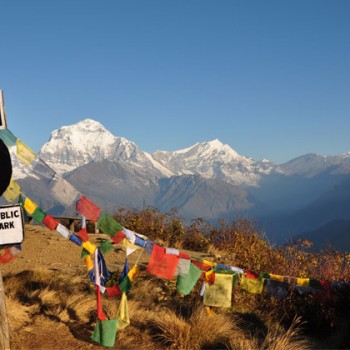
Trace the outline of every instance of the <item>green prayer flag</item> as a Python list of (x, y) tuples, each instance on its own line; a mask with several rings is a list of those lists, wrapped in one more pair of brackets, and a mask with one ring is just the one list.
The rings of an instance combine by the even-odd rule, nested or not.
[(123, 229), (123, 226), (121, 225), (116, 221), (109, 215), (105, 213), (100, 217), (100, 218), (97, 223), (98, 224), (98, 228), (108, 235), (113, 237), (114, 235)]
[(100, 244), (99, 249), (104, 255), (108, 253), (112, 250), (113, 250), (113, 245), (110, 240), (105, 240)]
[(46, 214), (40, 207), (37, 207), (33, 213), (32, 212), (32, 217), (35, 221), (36, 223), (40, 224), (42, 223), (44, 218), (45, 218)]
[(83, 247), (81, 254), (81, 258), (85, 258), (87, 256), (91, 254), (84, 248)]
[(97, 319), (96, 325), (93, 333), (91, 337), (91, 339), (100, 344), (107, 347), (114, 347), (117, 330), (118, 319), (106, 320), (99, 320)]
[(179, 275), (177, 281), (176, 289), (183, 294), (186, 295), (190, 294), (190, 293), (200, 277), (203, 271), (199, 268), (193, 264), (191, 262), (189, 271), (187, 275)]
[(121, 282), (120, 281), (119, 286), (122, 292), (126, 293), (131, 289), (132, 285), (132, 284), (129, 277), (127, 276), (125, 276)]

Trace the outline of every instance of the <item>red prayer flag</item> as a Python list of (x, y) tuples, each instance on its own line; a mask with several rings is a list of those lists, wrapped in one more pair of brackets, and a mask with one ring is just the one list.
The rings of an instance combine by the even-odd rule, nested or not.
[(120, 287), (117, 285), (109, 287), (106, 288), (107, 297), (108, 296), (110, 298), (116, 297), (120, 295), (122, 293)]
[(5, 248), (0, 256), (0, 263), (7, 263), (15, 259), (15, 255), (13, 255), (9, 247), (8, 247), (6, 248)]
[(55, 230), (59, 223), (50, 215), (48, 213), (43, 220), (43, 222), (47, 228), (48, 228), (52, 231), (53, 230)]
[(123, 232), (124, 231), (119, 231), (115, 236), (110, 239), (116, 244), (120, 243), (126, 236)]
[(179, 257), (183, 259), (187, 259), (187, 260), (191, 259), (190, 255), (180, 252), (179, 253)]
[(205, 272), (211, 269), (213, 267), (209, 265), (202, 262), (198, 260), (192, 259), (191, 261), (192, 263), (203, 271)]
[(99, 218), (101, 211), (102, 210), (98, 207), (91, 201), (86, 197), (82, 195), (80, 195), (80, 197), (77, 203), (76, 207), (78, 212), (85, 217), (90, 220), (95, 221)]
[(179, 256), (174, 255), (170, 254), (166, 254), (166, 249), (155, 244), (154, 245), (147, 269), (147, 273), (148, 272), (162, 278), (170, 280), (173, 278), (176, 271), (177, 266), (179, 262)]
[(78, 233), (77, 233), (80, 238), (81, 238), (83, 242), (89, 241), (89, 238), (86, 228), (81, 229)]
[(259, 279), (259, 274), (256, 272), (248, 270), (244, 270), (244, 272), (246, 276), (246, 278), (251, 279)]
[(96, 286), (96, 290), (97, 302), (97, 318), (100, 320), (106, 320), (107, 318), (102, 308), (101, 296), (100, 292), (100, 288), (97, 284)]

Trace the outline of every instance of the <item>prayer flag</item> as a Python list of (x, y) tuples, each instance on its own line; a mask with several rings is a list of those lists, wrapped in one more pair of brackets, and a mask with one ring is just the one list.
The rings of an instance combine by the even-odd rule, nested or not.
[(32, 164), (32, 168), (33, 172), (41, 178), (41, 179), (52, 180), (56, 174), (54, 170), (49, 166), (41, 159), (40, 159), (37, 155)]
[(123, 245), (126, 250), (126, 255), (128, 256), (138, 249), (140, 249), (140, 246), (137, 246), (131, 243), (125, 238), (124, 240), (123, 238)]
[(64, 238), (68, 239), (70, 234), (70, 230), (63, 225), (59, 223), (56, 228), (56, 231), (61, 234)]
[(68, 182), (61, 176), (59, 176), (56, 174), (54, 178), (50, 184), (50, 191), (57, 201), (61, 203), (64, 207), (69, 207), (73, 205), (76, 201), (79, 195), (79, 192)]
[(17, 158), (23, 163), (27, 165), (30, 165), (35, 158), (36, 156), (35, 152), (33, 151), (19, 139), (18, 138), (16, 142), (17, 150)]
[(174, 255), (179, 256), (180, 253), (178, 249), (172, 248), (166, 248), (166, 254), (170, 254)]
[(256, 272), (249, 270), (244, 270), (244, 271), (246, 278), (251, 279), (257, 279), (259, 278), (259, 274)]
[(264, 284), (264, 279), (260, 279), (248, 278), (243, 273), (240, 283), (241, 288), (251, 293), (262, 293)]
[(154, 242), (148, 239), (147, 239), (145, 244), (144, 249), (148, 255), (151, 255), (153, 250), (154, 244)]
[(196, 265), (198, 267), (203, 271), (204, 271), (204, 272), (209, 270), (213, 267), (210, 265), (206, 264), (202, 261), (199, 260), (195, 258), (192, 259), (192, 264)]
[(110, 240), (105, 240), (100, 244), (99, 249), (104, 255), (108, 253), (112, 250), (113, 250), (113, 246)]
[(84, 241), (82, 245), (84, 249), (90, 253), (90, 254), (94, 254), (95, 250), (96, 250), (96, 246), (90, 242), (88, 241)]
[(0, 264), (4, 264), (9, 262), (13, 260), (14, 260), (16, 255), (12, 252), (10, 247), (7, 247), (0, 251)]
[(205, 281), (210, 284), (216, 283), (215, 282), (215, 272), (214, 270), (210, 270), (206, 272), (205, 273)]
[(80, 197), (77, 203), (76, 207), (78, 212), (85, 217), (90, 220), (95, 221), (99, 218), (101, 211), (102, 210), (93, 203), (93, 202), (83, 195), (80, 195)]
[(176, 287), (177, 291), (185, 295), (191, 294), (190, 293), (199, 279), (203, 271), (195, 265), (191, 263), (190, 264), (188, 274), (184, 275), (179, 275), (177, 279), (177, 283)]
[(86, 228), (82, 228), (79, 232), (78, 230), (78, 233), (77, 233), (79, 237), (80, 237), (83, 242), (89, 241), (89, 238)]
[(86, 255), (88, 256), (85, 256), (85, 262), (87, 270), (88, 271), (92, 270), (93, 268), (93, 264), (92, 259), (90, 255)]
[(37, 207), (34, 212), (33, 211), (32, 217), (35, 221), (36, 223), (41, 224), (42, 224), (42, 223), (44, 219), (47, 214), (39, 207)]
[(99, 219), (97, 223), (99, 229), (103, 231), (106, 234), (112, 237), (114, 237), (117, 233), (123, 229), (123, 226), (122, 226), (110, 216), (108, 214), (104, 213)]
[(79, 236), (78, 236), (74, 233), (72, 233), (69, 238), (69, 240), (76, 244), (76, 245), (80, 246), (82, 245), (82, 241)]
[(1, 129), (0, 132), (0, 137), (8, 148), (12, 147), (16, 145), (17, 137), (8, 129)]
[(310, 279), (308, 278), (297, 278), (296, 285), (297, 283), (297, 286), (309, 287), (309, 285)]
[(147, 272), (162, 278), (170, 280), (174, 277), (179, 260), (179, 257), (171, 254), (166, 254), (165, 249), (166, 248), (155, 245), (154, 246), (147, 268)]
[(3, 195), (8, 202), (13, 202), (20, 194), (21, 189), (17, 182), (12, 178), (11, 177), (10, 183)]
[(117, 285), (109, 287), (108, 288), (107, 286), (106, 291), (108, 298), (113, 298), (119, 296), (122, 292), (119, 286)]
[(190, 259), (186, 259), (180, 258), (179, 261), (175, 275), (175, 276), (179, 275), (183, 276), (187, 274), (188, 274), (190, 267), (191, 261)]
[(130, 281), (133, 282), (134, 282), (134, 281), (138, 275), (139, 273), (139, 269), (138, 265), (134, 265), (130, 270), (127, 275)]
[(115, 236), (111, 237), (112, 241), (116, 244), (119, 244), (125, 237), (125, 233), (124, 235), (123, 231), (119, 231)]
[(117, 319), (105, 320), (101, 320), (97, 319), (96, 325), (93, 334), (92, 333), (91, 339), (100, 344), (107, 347), (114, 347), (116, 335), (117, 333), (118, 324), (118, 320)]
[(288, 294), (288, 284), (283, 282), (275, 281), (277, 280), (267, 279), (267, 291), (268, 295), (281, 299), (286, 298)]
[(126, 277), (129, 271), (128, 259), (126, 257), (124, 267), (118, 281), (119, 281), (119, 283)]
[(223, 307), (231, 307), (232, 291), (232, 282), (233, 276), (226, 274), (216, 274), (215, 283), (213, 284), (206, 283), (204, 295), (204, 305), (210, 306)]
[(272, 274), (270, 274), (269, 277), (271, 280), (279, 281), (280, 282), (284, 282), (284, 276)]
[(118, 330), (124, 329), (125, 328), (130, 325), (129, 313), (127, 297), (125, 292), (123, 292), (119, 307), (118, 314)]
[(87, 250), (83, 248), (81, 254), (81, 258), (85, 258), (87, 255), (91, 255), (90, 254)]
[(51, 215), (47, 214), (43, 220), (44, 225), (52, 231), (53, 230), (55, 230), (58, 224), (58, 223)]
[(32, 215), (37, 207), (37, 205), (33, 202), (27, 197), (26, 196), (24, 203), (24, 208), (29, 215)]
[(131, 288), (132, 287), (132, 283), (135, 279), (137, 276), (139, 272), (139, 267), (136, 265), (135, 264), (132, 268), (122, 280), (119, 284), (119, 286), (122, 291), (123, 292), (127, 293)]
[(136, 233), (132, 231), (125, 228), (123, 228), (123, 231), (125, 235), (127, 240), (133, 244), (135, 244), (136, 238)]

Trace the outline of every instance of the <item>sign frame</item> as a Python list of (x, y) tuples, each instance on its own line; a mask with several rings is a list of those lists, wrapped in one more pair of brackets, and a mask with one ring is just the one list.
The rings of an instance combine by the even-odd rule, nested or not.
[(24, 240), (25, 233), (24, 214), (21, 204), (15, 204), (11, 205), (0, 205), (0, 248), (16, 245), (20, 245)]

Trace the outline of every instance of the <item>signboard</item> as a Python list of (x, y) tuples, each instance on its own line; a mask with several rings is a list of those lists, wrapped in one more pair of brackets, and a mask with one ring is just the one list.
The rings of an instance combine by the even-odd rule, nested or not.
[(0, 206), (0, 247), (3, 246), (21, 244), (24, 238), (24, 226), (23, 213), (20, 204), (15, 204), (17, 205)]
[(5, 111), (4, 102), (3, 93), (1, 89), (0, 91), (0, 129), (7, 129), (7, 123)]

